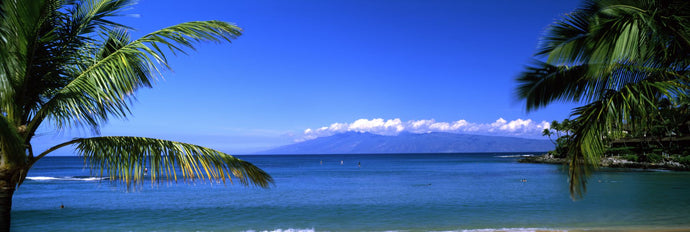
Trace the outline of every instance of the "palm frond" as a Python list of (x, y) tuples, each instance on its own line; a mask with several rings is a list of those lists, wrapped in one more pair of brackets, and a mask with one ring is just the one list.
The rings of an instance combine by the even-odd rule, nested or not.
[(563, 16), (561, 20), (557, 21), (550, 25), (540, 42), (536, 56), (548, 55), (547, 62), (553, 64), (576, 63), (574, 64), (586, 62), (588, 52), (591, 48), (588, 40), (590, 24), (590, 20), (598, 10), (597, 5), (589, 1), (585, 1), (583, 7), (579, 8), (572, 12)]
[[(554, 65), (544, 62), (534, 61), (533, 65), (529, 67), (517, 77), (518, 86), (516, 90), (516, 96), (526, 101), (526, 106), (528, 111), (544, 107), (553, 102), (581, 102), (588, 103), (598, 100), (606, 90), (620, 90), (626, 85), (640, 82), (644, 80), (651, 80), (658, 81), (680, 79), (684, 78), (684, 71), (677, 71), (671, 68), (649, 63), (643, 63), (623, 62), (611, 64), (584, 64), (572, 66), (560, 65)], [(594, 68), (598, 71), (590, 71)]]
[(67, 9), (71, 18), (68, 22), (70, 23), (69, 28), (76, 35), (83, 35), (93, 33), (100, 29), (101, 30), (107, 30), (114, 27), (125, 28), (130, 28), (126, 26), (109, 20), (109, 18), (117, 16), (123, 16), (122, 12), (128, 7), (133, 5), (135, 3), (130, 0), (87, 0), (85, 1), (78, 1), (69, 9)]
[(643, 63), (653, 57), (656, 61), (674, 59), (687, 56), (690, 51), (690, 41), (688, 37), (690, 18), (687, 12), (690, 8), (687, 3), (683, 4), (676, 1), (671, 1), (676, 9), (651, 1), (586, 1), (583, 6), (550, 25), (540, 44), (536, 55), (541, 56), (546, 55), (548, 63), (558, 65), (564, 64), (575, 65), (586, 63), (597, 64), (602, 68), (606, 67), (599, 64), (613, 64), (623, 62)]
[(59, 128), (71, 126), (89, 126), (96, 128), (102, 121), (107, 121), (109, 116), (126, 117), (129, 113), (128, 107), (133, 98), (133, 92), (142, 87), (150, 87), (156, 75), (160, 74), (160, 68), (169, 68), (167, 62), (163, 48), (174, 53), (179, 52), (185, 53), (185, 49), (194, 49), (194, 44), (203, 41), (231, 41), (241, 34), (241, 29), (235, 25), (218, 21), (199, 21), (180, 24), (151, 33), (135, 41), (128, 41), (128, 34), (123, 30), (110, 30), (105, 36), (103, 50), (93, 50), (93, 53), (81, 58), (82, 64), (74, 68), (72, 81), (54, 95), (36, 114), (30, 127), (35, 128), (43, 119), (48, 118)]
[(575, 109), (572, 116), (576, 116), (577, 128), (573, 134), (572, 144), (568, 144), (570, 159), (570, 191), (573, 198), (580, 197), (586, 188), (586, 179), (591, 167), (596, 164), (606, 148), (606, 140), (613, 134), (621, 135), (620, 127), (641, 125), (657, 116), (658, 108), (654, 105), (661, 99), (686, 99), (689, 92), (688, 72), (690, 63), (690, 2), (682, 0), (654, 1), (647, 0), (587, 0), (581, 7), (549, 26), (537, 52), (536, 56), (546, 56), (546, 61), (529, 67), (518, 78), (517, 97), (526, 100), (527, 110), (537, 109), (556, 101), (582, 102), (587, 105)]
[(2, 115), (0, 115), (0, 159), (4, 163), (16, 165), (21, 164), (26, 161), (24, 143), (13, 123), (9, 119)]
[(573, 115), (578, 123), (575, 129), (572, 143), (567, 147), (571, 148), (568, 153), (570, 160), (569, 178), (571, 198), (575, 199), (580, 198), (586, 190), (586, 181), (591, 169), (597, 167), (600, 159), (606, 150), (611, 135), (620, 134), (624, 124), (633, 125), (643, 125), (650, 119), (648, 115), (658, 108), (655, 100), (662, 96), (669, 96), (668, 83), (643, 81), (638, 83), (632, 83), (625, 86), (619, 91), (609, 90), (597, 101), (575, 109)]
[(253, 185), (265, 188), (274, 182), (272, 177), (264, 171), (250, 163), (219, 151), (195, 145), (172, 141), (140, 137), (112, 136), (104, 137), (79, 138), (58, 145), (42, 153), (39, 158), (57, 149), (75, 144), (77, 153), (85, 159), (85, 163), (90, 167), (100, 169), (101, 176), (108, 176), (112, 180), (119, 180), (129, 185), (142, 182), (145, 177), (145, 168), (149, 168), (149, 177), (152, 182), (157, 182), (162, 179), (178, 181), (178, 174), (185, 181), (199, 180), (212, 181), (223, 181), (236, 179), (243, 185)]
[(37, 34), (47, 29), (50, 19), (53, 14), (52, 10), (59, 6), (58, 1), (42, 0), (24, 2), (14, 1), (4, 1), (1, 6), (2, 16), (0, 23), (0, 56), (0, 67), (2, 67), (0, 71), (0, 80), (2, 107), (3, 112), (14, 121), (21, 121), (23, 113), (21, 96), (25, 95), (24, 92), (32, 90), (20, 88), (26, 83), (25, 77), (32, 72), (27, 66), (32, 58), (28, 57), (36, 50), (36, 44), (40, 44), (41, 37)]
[(577, 66), (573, 67), (557, 66), (542, 62), (536, 61), (534, 65), (526, 68), (528, 69), (521, 73), (517, 79), (518, 85), (516, 92), (517, 97), (526, 101), (527, 110), (529, 111), (541, 108), (555, 101), (570, 102), (577, 102), (582, 100), (583, 92), (589, 83), (589, 79), (585, 77), (587, 66)]

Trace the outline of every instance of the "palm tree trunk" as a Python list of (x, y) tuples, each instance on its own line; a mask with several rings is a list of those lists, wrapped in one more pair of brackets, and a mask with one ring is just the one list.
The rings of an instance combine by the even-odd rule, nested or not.
[(0, 190), (0, 232), (10, 232), (11, 212), (12, 199), (15, 189), (11, 187), (2, 187)]
[(12, 174), (6, 170), (1, 170), (0, 173), (0, 232), (10, 232), (12, 196), (15, 191), (16, 186), (12, 180)]

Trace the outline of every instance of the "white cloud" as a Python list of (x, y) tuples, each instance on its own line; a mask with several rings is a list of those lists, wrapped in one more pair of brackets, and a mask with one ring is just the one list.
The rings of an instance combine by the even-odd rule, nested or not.
[[(406, 128), (402, 125), (402, 121), (399, 119), (394, 119), (385, 121), (380, 118), (370, 120), (366, 119), (360, 119), (348, 125), (347, 131), (363, 132), (367, 132), (376, 134), (389, 135), (395, 135), (403, 131)], [(337, 131), (340, 132), (345, 132), (343, 131)]]
[(316, 129), (306, 129), (302, 138), (295, 141), (302, 141), (348, 132), (372, 133), (382, 135), (396, 135), (403, 132), (416, 133), (446, 132), (453, 133), (496, 135), (526, 137), (541, 137), (541, 130), (551, 127), (547, 121), (535, 122), (530, 119), (517, 119), (510, 121), (500, 118), (492, 123), (474, 123), (464, 120), (460, 120), (452, 122), (438, 122), (433, 119), (425, 120), (412, 120), (405, 122), (398, 118), (385, 120), (381, 118), (374, 119), (358, 119), (351, 123), (336, 123)]

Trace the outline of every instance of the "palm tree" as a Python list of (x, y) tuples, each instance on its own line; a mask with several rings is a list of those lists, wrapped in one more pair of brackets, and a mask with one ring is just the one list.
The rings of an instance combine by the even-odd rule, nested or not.
[(585, 104), (573, 110), (572, 114), (574, 118), (573, 135), (569, 149), (569, 173), (570, 191), (573, 198), (581, 197), (586, 190), (586, 179), (591, 167), (596, 166), (609, 141), (625, 127), (647, 124), (657, 111), (656, 103), (660, 99), (676, 100), (688, 95), (688, 69), (690, 62), (690, 2), (683, 0), (599, 0), (585, 1), (582, 6), (548, 27), (536, 54), (546, 61), (537, 61), (519, 76), (517, 92), (518, 97), (525, 100), (528, 111), (544, 107), (553, 102), (577, 102)]
[(16, 188), (22, 184), (30, 168), (40, 159), (59, 148), (74, 146), (78, 155), (85, 159), (85, 163), (116, 180), (128, 184), (142, 182), (144, 167), (149, 168), (151, 181), (163, 179), (177, 180), (178, 174), (185, 180), (199, 179), (221, 181), (236, 179), (242, 184), (266, 187), (274, 181), (267, 173), (247, 162), (215, 150), (190, 144), (149, 138), (109, 136), (105, 137), (77, 138), (46, 150), (33, 152), (31, 141), (39, 127), (43, 125), (60, 130), (77, 127), (91, 129), (97, 134), (99, 126), (113, 118), (124, 118), (130, 115), (129, 107), (137, 90), (142, 87), (151, 87), (153, 79), (168, 67), (164, 51), (181, 53), (194, 48), (194, 44), (202, 41), (229, 42), (241, 35), (241, 28), (229, 23), (217, 21), (195, 21), (172, 26), (148, 34), (136, 40), (130, 40), (127, 26), (111, 21), (113, 17), (123, 15), (123, 10), (134, 4), (127, 0), (0, 0), (0, 231), (9, 231), (12, 196)]

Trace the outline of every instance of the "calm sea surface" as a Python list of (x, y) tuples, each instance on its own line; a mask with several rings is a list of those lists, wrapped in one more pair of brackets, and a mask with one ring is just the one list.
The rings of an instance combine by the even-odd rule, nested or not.
[(469, 230), (488, 231), (504, 229), (520, 230), (553, 229), (557, 230), (641, 228), (650, 229), (690, 229), (690, 172), (680, 172), (604, 169), (591, 176), (587, 194), (583, 200), (573, 201), (569, 198), (566, 173), (560, 165), (530, 164), (517, 163), (517, 154), (485, 154), (300, 155), (280, 156), (241, 156), (268, 172), (275, 178), (276, 185), (269, 189), (205, 183), (164, 183), (154, 186), (147, 182), (135, 191), (128, 191), (126, 187), (95, 178), (77, 157), (46, 157), (32, 168), (27, 181), (15, 192), (12, 215), (13, 231), (462, 231)]

